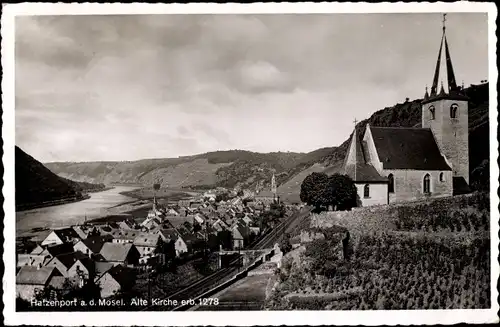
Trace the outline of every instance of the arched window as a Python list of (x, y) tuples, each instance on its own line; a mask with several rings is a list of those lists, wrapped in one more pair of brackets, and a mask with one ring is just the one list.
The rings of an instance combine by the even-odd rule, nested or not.
[(390, 193), (394, 193), (394, 178), (393, 174), (389, 174), (388, 177), (388, 192)]
[(364, 187), (364, 198), (369, 198), (370, 194), (370, 191), (369, 184), (366, 184)]
[(423, 183), (423, 191), (425, 194), (429, 194), (431, 191), (431, 181), (429, 173), (424, 176)]
[(435, 110), (434, 106), (430, 106), (429, 109), (430, 115), (430, 119), (433, 120), (435, 119)]
[(439, 176), (439, 178), (440, 182), (444, 182), (445, 181), (444, 177), (444, 173), (442, 171)]
[(457, 104), (452, 104), (450, 107), (450, 118), (455, 119), (453, 118), (457, 118), (458, 108), (459, 108)]

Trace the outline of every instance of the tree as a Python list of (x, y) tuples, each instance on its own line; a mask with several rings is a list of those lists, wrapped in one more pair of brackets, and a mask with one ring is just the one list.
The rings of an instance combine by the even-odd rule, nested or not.
[(485, 158), (471, 173), (471, 185), (474, 190), (479, 191), (489, 191), (490, 176), (489, 171), (490, 171), (489, 164), (489, 160)]
[(346, 175), (334, 174), (329, 177), (324, 173), (313, 173), (305, 178), (301, 186), (301, 192), (300, 194), (301, 200), (309, 205), (315, 206), (317, 212), (331, 205), (338, 210), (347, 210), (357, 205), (357, 190), (351, 178)]
[(287, 232), (281, 240), (279, 246), (282, 253), (285, 254), (291, 251), (292, 249), (292, 245), (290, 241), (290, 236)]
[(218, 243), (220, 246), (221, 244), (223, 249), (232, 249), (232, 234), (230, 231), (226, 230), (222, 231), (219, 231), (217, 234)]
[(328, 199), (328, 204), (333, 206), (337, 208), (337, 210), (348, 210), (352, 208), (357, 206), (357, 189), (352, 179), (348, 175), (333, 174), (329, 179), (327, 186), (326, 196)]
[(244, 194), (243, 190), (239, 190), (237, 193), (237, 196), (242, 197)]
[(325, 173), (320, 173), (314, 172), (305, 178), (301, 185), (301, 189), (300, 196), (301, 201), (306, 203), (309, 205), (315, 206), (317, 211), (320, 211), (323, 206), (328, 205), (325, 200), (324, 195), (329, 178)]

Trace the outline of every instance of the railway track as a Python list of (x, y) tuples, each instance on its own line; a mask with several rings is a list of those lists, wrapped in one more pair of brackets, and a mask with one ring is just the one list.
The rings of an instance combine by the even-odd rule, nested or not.
[[(229, 263), (229, 267), (223, 268), (212, 274), (196, 281), (185, 288), (165, 298), (162, 302), (167, 302), (171, 303), (176, 301), (179, 306), (182, 300), (193, 299), (210, 290), (233, 277), (240, 269), (238, 263), (240, 259), (238, 258)], [(255, 242), (249, 249), (256, 250), (264, 249), (273, 247), (275, 243), (279, 241), (282, 236), (292, 228), (297, 225), (302, 220), (309, 215), (311, 209), (307, 207), (302, 210), (288, 217), (260, 239)], [(163, 311), (175, 309), (176, 305), (166, 306), (150, 305), (143, 310), (146, 311)]]

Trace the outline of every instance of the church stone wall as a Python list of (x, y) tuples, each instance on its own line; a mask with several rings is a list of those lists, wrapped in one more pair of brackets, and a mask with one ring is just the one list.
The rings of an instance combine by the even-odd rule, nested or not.
[[(451, 196), (453, 192), (452, 179), (452, 171), (434, 171), (400, 170), (384, 170), (382, 175), (387, 176), (392, 173), (394, 177), (394, 193), (389, 193), (389, 203), (405, 201), (411, 201), (432, 197)], [(430, 174), (431, 180), (430, 186), (431, 188), (431, 194), (429, 195), (424, 194), (423, 189), (423, 179), (426, 174)], [(441, 172), (444, 174), (444, 181), (439, 181), (439, 176)]]
[[(445, 99), (434, 102), (425, 104), (422, 110), (422, 127), (431, 128), (435, 137), (437, 143), (441, 151), (446, 157), (451, 162), (454, 176), (462, 176), (469, 184), (469, 150), (468, 139), (469, 135), (468, 128), (468, 102)], [(456, 118), (450, 118), (450, 107), (456, 103), (459, 107)], [(435, 119), (431, 121), (429, 108), (432, 104), (435, 108)]]
[[(383, 205), (388, 203), (388, 185), (380, 183), (372, 184), (368, 183), (355, 183), (357, 190), (361, 203), (362, 208), (363, 207), (375, 205)], [(369, 196), (368, 198), (364, 198), (364, 188), (366, 184), (368, 184), (370, 189)]]

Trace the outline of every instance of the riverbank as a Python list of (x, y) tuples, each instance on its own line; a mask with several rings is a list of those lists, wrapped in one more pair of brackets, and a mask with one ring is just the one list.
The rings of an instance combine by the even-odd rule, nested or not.
[(61, 205), (76, 202), (82, 201), (90, 198), (90, 195), (86, 194), (84, 194), (80, 197), (72, 197), (49, 201), (37, 203), (33, 203), (18, 205), (16, 207), (16, 212), (21, 212), (29, 210), (43, 208), (47, 207)]
[(140, 200), (152, 200), (155, 196), (157, 200), (163, 199), (164, 200), (166, 199), (170, 201), (177, 201), (195, 196), (199, 194), (198, 192), (188, 191), (173, 189), (163, 189), (155, 190), (151, 188), (141, 188), (133, 190), (121, 192), (120, 194)]

